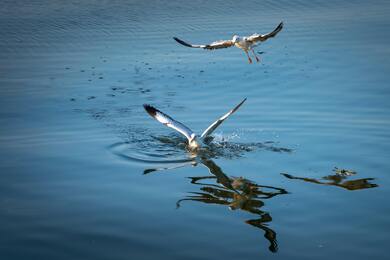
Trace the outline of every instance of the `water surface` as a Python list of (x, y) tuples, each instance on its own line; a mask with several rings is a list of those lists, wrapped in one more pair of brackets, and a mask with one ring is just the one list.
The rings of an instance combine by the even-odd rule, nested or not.
[[(3, 1), (0, 5), (0, 203), (0, 258), (5, 259), (257, 259), (262, 257), (278, 259), (386, 259), (390, 228), (389, 177), (390, 126), (389, 77), (390, 4), (386, 1), (241, 1), (166, 1), (86, 1), (81, 4), (77, 1)], [(149, 102), (199, 132), (245, 97), (248, 101), (216, 131), (214, 142), (206, 153), (195, 155), (187, 151), (182, 137), (155, 121), (144, 112), (142, 104)], [(281, 20), (286, 25), (279, 35), (258, 47), (262, 63), (248, 64), (244, 52), (234, 48), (211, 52), (179, 46), (171, 37), (176, 36), (197, 44), (229, 38), (234, 34), (244, 35), (271, 31)]]

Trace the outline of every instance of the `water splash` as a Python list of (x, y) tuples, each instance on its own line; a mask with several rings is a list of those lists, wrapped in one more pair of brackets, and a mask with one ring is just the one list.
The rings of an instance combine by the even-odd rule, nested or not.
[(275, 146), (273, 142), (258, 143), (254, 142), (248, 143), (226, 141), (235, 138), (231, 136), (225, 137), (218, 135), (208, 144), (204, 146), (198, 151), (194, 152), (187, 149), (187, 141), (180, 136), (175, 135), (167, 136), (152, 136), (140, 138), (140, 137), (132, 134), (131, 141), (114, 143), (107, 148), (120, 158), (134, 162), (140, 162), (154, 164), (165, 164), (191, 162), (196, 162), (197, 158), (220, 158), (231, 159), (243, 156), (245, 153), (252, 152), (261, 149), (274, 152), (285, 152), (289, 153), (293, 151), (288, 148), (279, 147)]

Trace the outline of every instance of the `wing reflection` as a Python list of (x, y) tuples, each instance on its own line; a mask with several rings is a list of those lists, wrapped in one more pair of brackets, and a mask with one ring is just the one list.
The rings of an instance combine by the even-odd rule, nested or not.
[(290, 179), (295, 179), (318, 184), (334, 186), (340, 187), (349, 190), (358, 190), (378, 187), (377, 184), (371, 182), (375, 178), (367, 178), (355, 179), (349, 180), (352, 176), (356, 174), (356, 172), (350, 170), (342, 169), (335, 167), (333, 170), (333, 174), (325, 176), (319, 179), (294, 176), (286, 173), (282, 173), (283, 176)]
[[(269, 250), (277, 253), (278, 247), (275, 231), (267, 226), (272, 220), (271, 214), (261, 209), (264, 205), (263, 200), (269, 199), (276, 196), (289, 193), (284, 189), (270, 186), (260, 185), (242, 177), (231, 177), (225, 174), (219, 166), (213, 161), (209, 159), (201, 158), (200, 163), (204, 165), (208, 168), (211, 175), (205, 176), (189, 177), (192, 184), (200, 186), (199, 191), (195, 192), (191, 192), (184, 198), (177, 201), (177, 208), (179, 208), (184, 201), (194, 201), (209, 204), (225, 205), (231, 210), (242, 210), (257, 216), (253, 219), (247, 220), (245, 223), (260, 229), (264, 232), (264, 236), (269, 242)], [(177, 167), (167, 167), (165, 168), (148, 169), (143, 172), (148, 173), (153, 171), (177, 168)], [(182, 165), (177, 166), (182, 167)]]

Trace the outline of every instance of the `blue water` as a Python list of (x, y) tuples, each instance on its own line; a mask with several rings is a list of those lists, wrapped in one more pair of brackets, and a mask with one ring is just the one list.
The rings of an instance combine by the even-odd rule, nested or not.
[[(390, 61), (390, 3), (386, 1), (301, 1), (112, 1), (108, 2), (92, 1), (2, 1), (0, 7), (0, 259), (257, 259), (261, 258), (286, 259), (386, 259), (390, 225), (389, 183), (390, 121)], [(245, 97), (249, 98), (245, 104), (215, 131), (213, 143), (206, 153), (193, 155), (186, 150), (183, 137), (152, 119), (143, 109), (142, 104), (150, 103), (199, 133)], [(176, 43), (173, 35), (197, 44), (231, 38), (233, 34), (246, 35), (271, 32), (281, 20), (285, 26), (278, 35), (257, 47), (262, 63), (248, 64), (245, 54), (237, 48), (209, 51), (187, 48)]]

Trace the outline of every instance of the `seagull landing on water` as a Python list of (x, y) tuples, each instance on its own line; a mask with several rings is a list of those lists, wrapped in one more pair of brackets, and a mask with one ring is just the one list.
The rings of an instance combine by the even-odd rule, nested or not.
[(250, 63), (252, 63), (252, 60), (247, 52), (251, 50), (258, 63), (260, 60), (256, 55), (253, 49), (255, 47), (261, 42), (265, 41), (270, 38), (274, 37), (282, 30), (283, 26), (283, 21), (271, 32), (263, 35), (261, 34), (254, 34), (250, 36), (246, 37), (240, 37), (237, 35), (233, 36), (232, 40), (223, 40), (214, 42), (210, 44), (204, 45), (193, 45), (186, 42), (175, 37), (173, 37), (177, 42), (185, 46), (195, 48), (201, 48), (205, 49), (210, 50), (225, 48), (235, 46), (243, 50), (246, 54)]
[(193, 131), (183, 124), (175, 120), (166, 114), (157, 109), (150, 105), (146, 104), (143, 105), (148, 114), (154, 118), (161, 123), (179, 132), (185, 136), (188, 140), (188, 146), (189, 150), (193, 151), (197, 151), (201, 147), (203, 143), (207, 144), (210, 136), (213, 131), (226, 119), (238, 109), (246, 100), (246, 98), (235, 107), (212, 124), (202, 133), (199, 138)]

